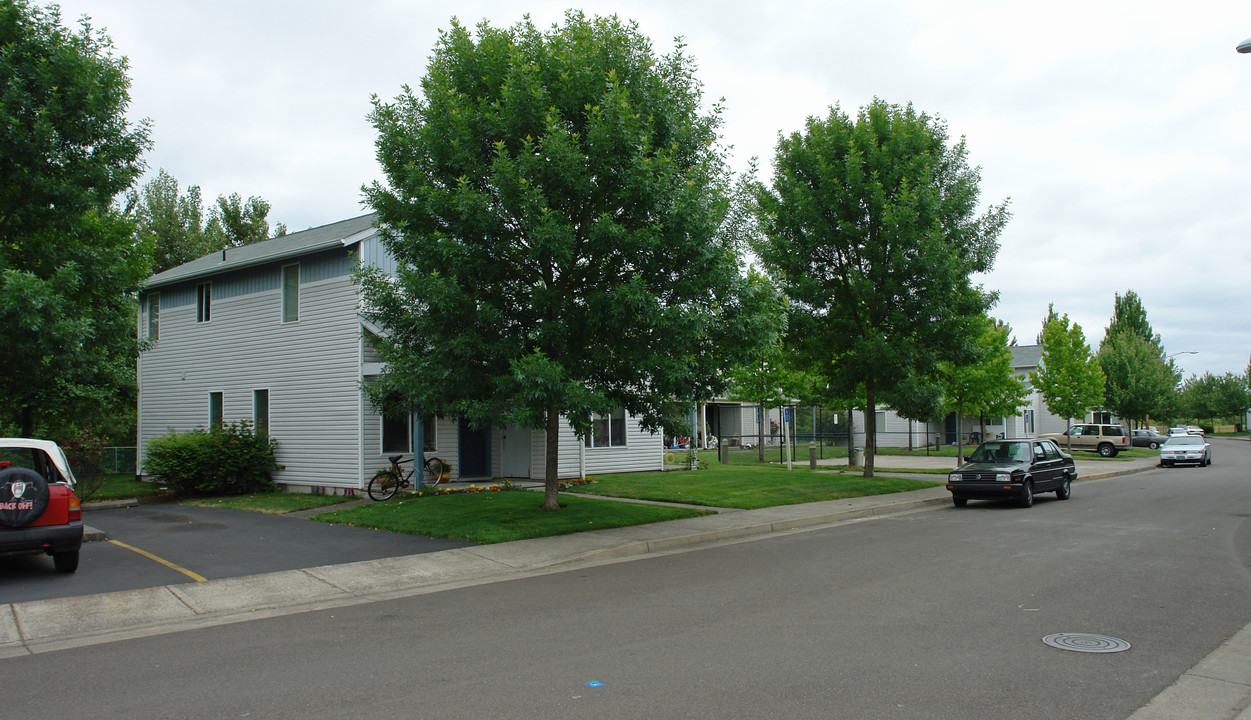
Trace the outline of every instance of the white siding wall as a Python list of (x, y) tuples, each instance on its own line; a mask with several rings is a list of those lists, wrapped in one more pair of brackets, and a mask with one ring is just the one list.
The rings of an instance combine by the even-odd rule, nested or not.
[(160, 339), (140, 356), (140, 459), (152, 438), (172, 430), (185, 431), (208, 425), (208, 393), (223, 392), (225, 422), (252, 418), (253, 389), (268, 389), (270, 434), (278, 441), (277, 461), (285, 467), (274, 475), (277, 482), (296, 485), (360, 487), (360, 457), (358, 452), (360, 327), (347, 252), (343, 251), (302, 260), (298, 322), (283, 323), (279, 264), (212, 277), (211, 321), (196, 323), (195, 282), (161, 288)]

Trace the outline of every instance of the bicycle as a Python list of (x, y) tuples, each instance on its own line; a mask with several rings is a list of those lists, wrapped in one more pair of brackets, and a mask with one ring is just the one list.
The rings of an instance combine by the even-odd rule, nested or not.
[[(413, 485), (412, 477), (416, 471), (416, 465), (405, 473), (400, 461), (402, 456), (388, 456), (390, 467), (378, 470), (367, 486), (367, 493), (373, 501), (384, 501), (392, 498), (402, 489)], [(450, 467), (443, 459), (433, 457), (424, 460), (422, 464), (423, 476), (417, 482), (418, 486), (425, 484), (436, 486), (450, 478)], [(424, 478), (427, 473), (432, 477), (428, 484)]]

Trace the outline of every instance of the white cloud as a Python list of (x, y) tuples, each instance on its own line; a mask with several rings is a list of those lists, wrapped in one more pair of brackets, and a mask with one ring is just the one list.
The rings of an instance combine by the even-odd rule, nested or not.
[[(1004, 232), (997, 267), (982, 281), (1002, 294), (996, 314), (1011, 323), (1022, 342), (1033, 342), (1049, 302), (1081, 324), (1094, 347), (1102, 338), (1116, 292), (1137, 291), (1169, 350), (1196, 350), (1178, 358), (1187, 371), (1242, 371), (1251, 347), (1251, 308), (1246, 296), (1251, 228), (1248, 176), (1251, 172), (1251, 56), (1237, 55), (1233, 45), (1251, 34), (1251, 5), (1242, 0), (1199, 0), (1188, 3), (1118, 0), (1062, 0), (1041, 4), (941, 0), (738, 2), (583, 2), (584, 11), (636, 19), (659, 53), (669, 52), (675, 36), (684, 36), (710, 102), (725, 97), (724, 131), (738, 168), (755, 155), (767, 174), (778, 131), (792, 132), (836, 102), (851, 114), (875, 96), (942, 116), (954, 137), (966, 136), (972, 162), (982, 167), (984, 203), (1011, 197), (1014, 217)], [(64, 0), (65, 19), (89, 12), (131, 62), (133, 115), (154, 121), (151, 172), (163, 167), (185, 184), (200, 184), (207, 199), (232, 192), (262, 196), (272, 203), (271, 219), (299, 229), (359, 214), (362, 186), (379, 176), (368, 115), (372, 93), (390, 100), (405, 82), (417, 86), (440, 30), (455, 12), (464, 24), (512, 25), (528, 10), (541, 27), (561, 20), (567, 3), (472, 0), (449, 6), (388, 0), (355, 2)]]

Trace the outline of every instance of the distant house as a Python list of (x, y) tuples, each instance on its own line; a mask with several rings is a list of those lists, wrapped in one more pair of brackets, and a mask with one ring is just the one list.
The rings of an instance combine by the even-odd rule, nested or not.
[[(497, 426), (474, 430), (458, 418), (382, 417), (372, 407), (361, 390), (384, 370), (370, 340), (386, 331), (366, 323), (358, 313), (360, 298), (352, 275), (360, 262), (393, 271), (395, 264), (381, 245), (373, 214), (363, 216), (219, 252), (152, 276), (140, 296), (139, 336), (152, 342), (138, 357), (138, 441), (141, 466), (149, 441), (162, 434), (246, 419), (267, 430), (278, 442), (278, 482), (298, 491), (323, 487), (327, 493), (361, 489), (389, 455), (440, 457), (450, 463), (453, 479), (542, 478), (545, 472), (545, 431)], [(597, 423), (592, 437), (582, 444), (566, 424), (560, 439), (560, 476), (662, 469), (662, 437), (642, 431), (637, 419), (620, 412)]]
[[(1030, 388), (1026, 404), (1016, 415), (1004, 417), (963, 416), (958, 421), (953, 412), (936, 424), (912, 421), (899, 415), (891, 408), (881, 406), (876, 412), (877, 446), (882, 447), (915, 447), (935, 443), (949, 445), (981, 436), (1016, 438), (1035, 437), (1043, 433), (1064, 432), (1068, 426), (1067, 419), (1052, 414), (1047, 408), (1041, 393), (1031, 386), (1029, 374), (1038, 369), (1041, 361), (1041, 345), (1011, 346), (1013, 373)], [(718, 399), (705, 403), (703, 414), (707, 433), (712, 437), (729, 439), (732, 445), (755, 444), (761, 418), (768, 418), (769, 425), (764, 434), (765, 445), (780, 443), (780, 435), (776, 430), (781, 414), (780, 408), (765, 408), (763, 412), (756, 404)], [(865, 420), (863, 411), (856, 410), (852, 414), (855, 435), (854, 444), (863, 447), (865, 440)], [(1104, 411), (1095, 411), (1082, 418), (1074, 418), (1072, 422), (1118, 422), (1116, 417)], [(796, 427), (796, 435), (802, 443), (812, 434), (808, 427)]]

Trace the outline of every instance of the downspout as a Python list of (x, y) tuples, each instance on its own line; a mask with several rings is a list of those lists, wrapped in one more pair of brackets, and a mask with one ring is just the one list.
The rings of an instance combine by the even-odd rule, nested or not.
[[(365, 472), (363, 414), (364, 416), (364, 394), (363, 389), (358, 389), (357, 428), (357, 464), (358, 470), (356, 480), (358, 489), (364, 489), (364, 476)], [(363, 370), (364, 370), (365, 340), (364, 332), (362, 327), (358, 341), (358, 382), (363, 383), (364, 379)]]

